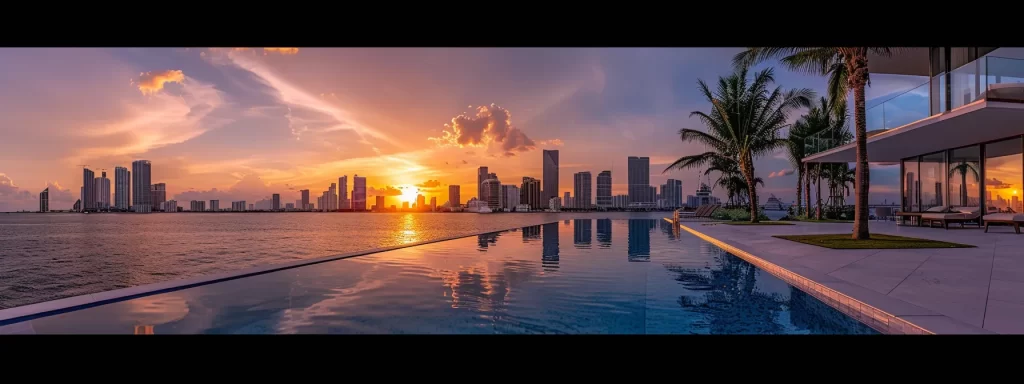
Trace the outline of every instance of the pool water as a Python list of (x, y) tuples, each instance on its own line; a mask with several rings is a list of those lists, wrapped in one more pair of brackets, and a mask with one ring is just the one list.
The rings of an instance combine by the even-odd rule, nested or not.
[(263, 334), (267, 333), (390, 334), (871, 334), (878, 333), (773, 276), (703, 240), (676, 229), (661, 219), (584, 219), (557, 222), (327, 262), (128, 300), (35, 319), (19, 326), (37, 333)]

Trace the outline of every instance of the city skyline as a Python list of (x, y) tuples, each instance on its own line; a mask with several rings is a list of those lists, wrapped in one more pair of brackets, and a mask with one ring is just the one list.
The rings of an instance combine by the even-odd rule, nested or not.
[[(31, 73), (42, 76), (66, 73), (62, 63), (84, 63), (74, 76), (60, 78), (75, 85), (61, 95), (41, 98), (30, 95), (0, 106), (4, 139), (0, 146), (0, 211), (37, 210), (39, 192), (48, 188), (51, 209), (67, 209), (79, 198), (83, 174), (77, 164), (90, 164), (93, 171), (125, 167), (142, 158), (153, 163), (151, 182), (167, 183), (166, 198), (177, 200), (257, 201), (279, 192), (287, 202), (299, 199), (299, 190), (308, 189), (317, 195), (341, 176), (358, 173), (367, 177), (367, 203), (379, 194), (404, 201), (419, 194), (447, 201), (448, 185), (460, 185), (463, 202), (475, 196), (473, 171), (480, 165), (510, 181), (527, 175), (544, 182), (542, 150), (559, 150), (558, 196), (573, 189), (573, 174), (584, 171), (627, 175), (625, 157), (639, 153), (650, 158), (650, 185), (659, 186), (669, 178), (680, 179), (689, 191), (698, 184), (698, 171), (660, 171), (677, 157), (700, 149), (680, 142), (675, 131), (682, 127), (701, 127), (688, 113), (705, 108), (696, 89), (696, 80), (729, 73), (729, 60), (738, 49), (470, 49), (448, 50), (410, 49), (154, 49), (10, 49), (0, 53), (0, 67), (10, 73)], [(779, 154), (758, 159), (757, 171), (766, 181), (765, 193), (774, 193), (788, 202), (796, 198), (790, 164)], [(788, 87), (807, 87), (824, 92), (825, 79), (779, 69), (778, 82)], [(899, 177), (872, 177), (872, 194), (898, 191)], [(10, 78), (11, 89), (32, 89), (45, 80)], [(626, 177), (615, 177), (611, 195), (627, 194)], [(365, 75), (376, 68), (404, 75), (397, 77)], [(869, 97), (889, 94), (895, 89), (869, 88)], [(427, 71), (418, 63), (450, 63)]]

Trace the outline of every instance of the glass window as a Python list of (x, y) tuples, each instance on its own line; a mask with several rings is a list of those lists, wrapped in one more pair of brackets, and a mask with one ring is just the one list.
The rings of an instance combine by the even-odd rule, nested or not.
[(984, 169), (985, 181), (986, 204), (988, 212), (1013, 212), (1017, 213), (1024, 212), (1021, 200), (1022, 178), (1024, 178), (1024, 170), (1021, 137), (986, 145), (985, 171)]
[(920, 184), (917, 178), (919, 174), (918, 163), (918, 158), (914, 157), (903, 161), (903, 189), (902, 210), (906, 212), (918, 212), (920, 207), (917, 193), (919, 184)]
[(936, 207), (943, 207), (948, 206), (946, 199), (946, 165), (945, 161), (946, 155), (945, 151), (932, 154), (921, 156), (919, 183), (921, 209), (926, 210)]
[(950, 150), (948, 175), (949, 195), (949, 206), (965, 206), (976, 207), (980, 206), (981, 158), (979, 145), (965, 148)]

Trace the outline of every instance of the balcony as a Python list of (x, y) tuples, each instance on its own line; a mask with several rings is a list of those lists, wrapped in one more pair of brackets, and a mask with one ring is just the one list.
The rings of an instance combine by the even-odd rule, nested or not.
[[(999, 102), (1024, 103), (1024, 60), (1000, 57), (986, 56), (958, 68), (950, 73), (950, 92), (953, 96), (950, 109), (946, 109), (946, 74), (941, 74), (922, 84), (870, 106), (866, 111), (868, 138), (942, 114), (953, 112), (960, 108), (980, 100)], [(854, 139), (852, 135), (839, 132), (824, 131), (807, 138), (805, 145), (805, 154), (809, 156), (849, 144)], [(849, 121), (852, 130), (852, 117)]]

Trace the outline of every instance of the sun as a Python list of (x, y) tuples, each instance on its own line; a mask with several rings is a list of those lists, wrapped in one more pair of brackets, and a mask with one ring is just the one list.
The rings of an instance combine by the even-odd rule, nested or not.
[(414, 187), (410, 186), (406, 186), (401, 189), (403, 193), (399, 197), (402, 202), (406, 202), (415, 203), (418, 192), (418, 189)]

